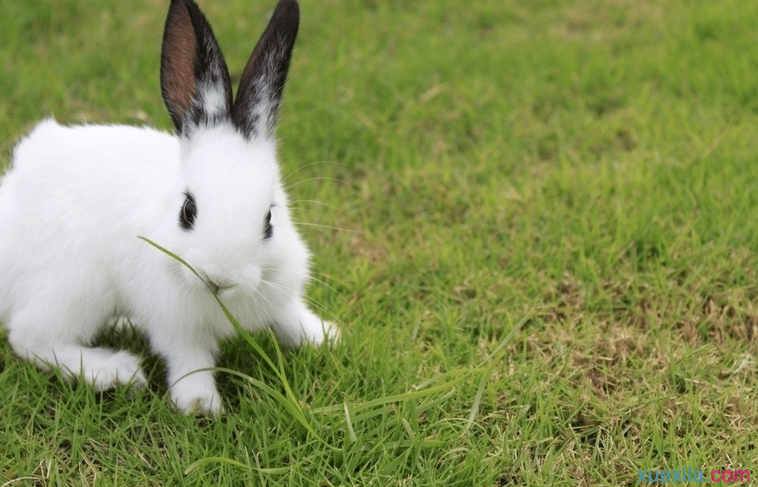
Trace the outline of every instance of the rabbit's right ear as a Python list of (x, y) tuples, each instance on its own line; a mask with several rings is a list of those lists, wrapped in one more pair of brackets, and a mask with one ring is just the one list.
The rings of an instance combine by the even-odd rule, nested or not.
[(214, 125), (230, 118), (232, 100), (231, 81), (225, 61), (214, 35), (205, 17), (193, 0), (172, 0), (165, 26), (161, 60), (161, 87), (164, 100), (179, 135), (189, 137), (194, 129), (201, 125)]
[(271, 140), (275, 130), (281, 98), (289, 67), (292, 52), (299, 26), (299, 6), (296, 0), (280, 0), (275, 9), (267, 27), (251, 55), (241, 77), (237, 94), (232, 110), (232, 122), (248, 140), (259, 136)]

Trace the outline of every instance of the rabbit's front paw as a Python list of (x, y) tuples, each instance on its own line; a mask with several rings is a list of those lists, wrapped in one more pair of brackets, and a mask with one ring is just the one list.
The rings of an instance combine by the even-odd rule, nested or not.
[(224, 413), (221, 397), (218, 392), (214, 391), (200, 395), (191, 395), (179, 397), (174, 393), (172, 398), (175, 405), (183, 414), (190, 415), (196, 414), (200, 415), (215, 416)]
[(285, 344), (291, 346), (300, 346), (303, 342), (317, 347), (325, 342), (333, 345), (339, 342), (340, 338), (340, 330), (334, 323), (322, 320), (312, 312), (301, 302), (295, 302), (282, 314), (282, 318), (280, 322), (273, 327), (281, 341)]
[(196, 377), (190, 375), (177, 382), (171, 389), (171, 398), (176, 407), (183, 413), (188, 415), (195, 414), (215, 416), (224, 412), (221, 397), (213, 384), (201, 384), (203, 378), (201, 373), (201, 377)]
[(311, 344), (317, 346), (325, 342), (334, 345), (338, 343), (340, 339), (340, 331), (336, 324), (324, 321), (319, 324), (314, 325), (311, 329), (304, 329), (305, 335), (305, 339)]

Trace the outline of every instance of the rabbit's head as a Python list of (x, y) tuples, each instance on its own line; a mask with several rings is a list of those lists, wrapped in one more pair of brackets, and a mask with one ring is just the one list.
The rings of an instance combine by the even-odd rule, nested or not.
[[(230, 78), (222, 53), (206, 19), (192, 0), (173, 0), (166, 23), (162, 49), (161, 82), (163, 97), (179, 137), (181, 161), (178, 174), (168, 203), (172, 221), (165, 224), (175, 225), (171, 247), (194, 267), (210, 287), (222, 293), (249, 292), (268, 280), (267, 273), (280, 272), (293, 262), (306, 262), (306, 251), (296, 238), (290, 219), (277, 165), (274, 133), (283, 89), (298, 28), (299, 10), (296, 0), (281, 0), (242, 74), (236, 97), (233, 101)], [(204, 286), (185, 269), (183, 273), (192, 286)]]

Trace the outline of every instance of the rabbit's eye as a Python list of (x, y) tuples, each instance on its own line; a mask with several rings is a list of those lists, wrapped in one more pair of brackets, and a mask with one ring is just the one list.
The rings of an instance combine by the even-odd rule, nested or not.
[(264, 223), (264, 239), (268, 239), (272, 237), (273, 233), (273, 229), (271, 223), (271, 211), (269, 210), (265, 218)]
[(179, 219), (180, 226), (185, 230), (191, 230), (194, 226), (194, 222), (196, 217), (197, 211), (195, 200), (192, 194), (188, 192), (185, 192), (185, 200), (180, 212)]

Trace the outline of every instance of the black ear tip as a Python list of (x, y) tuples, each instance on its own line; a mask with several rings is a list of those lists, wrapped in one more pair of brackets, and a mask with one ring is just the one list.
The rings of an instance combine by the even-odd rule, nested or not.
[(192, 0), (171, 0), (171, 8), (178, 7), (183, 7), (188, 9), (193, 5), (197, 6), (196, 5), (194, 1)]
[(285, 20), (297, 22), (299, 21), (299, 5), (297, 0), (280, 0), (276, 7), (274, 12), (273, 17)]
[(171, 0), (169, 8), (168, 20), (177, 15), (183, 15), (184, 12), (189, 13), (191, 16), (197, 12), (199, 12), (199, 8), (196, 3), (192, 0)]

